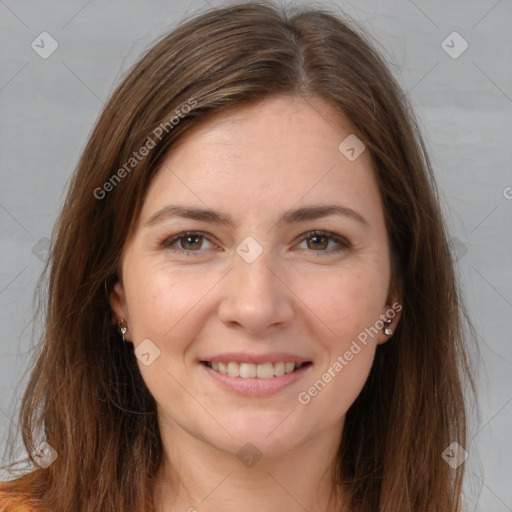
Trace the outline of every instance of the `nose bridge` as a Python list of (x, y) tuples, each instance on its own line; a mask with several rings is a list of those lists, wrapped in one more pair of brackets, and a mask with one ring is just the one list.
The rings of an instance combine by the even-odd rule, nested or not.
[(251, 296), (254, 301), (265, 300), (265, 305), (274, 300), (276, 293), (279, 293), (273, 281), (276, 278), (269, 268), (275, 267), (275, 262), (273, 262), (272, 252), (268, 247), (264, 247), (257, 242), (253, 237), (248, 237), (236, 249), (237, 255), (235, 259), (234, 279), (236, 280), (236, 294), (239, 301), (243, 298), (245, 302), (250, 302)]
[(273, 293), (272, 287), (274, 288), (271, 278), (274, 275), (270, 269), (273, 265), (271, 251), (267, 249), (252, 260), (247, 260), (242, 256), (237, 256), (235, 260), (235, 266), (234, 273), (238, 283), (237, 290), (243, 292), (244, 287), (248, 293)]
[(276, 263), (271, 250), (262, 246), (253, 237), (247, 237), (237, 248), (234, 257), (234, 267), (228, 278), (226, 293), (220, 309), (221, 317), (224, 322), (240, 324), (248, 330), (253, 331), (262, 330), (271, 325), (289, 321), (292, 316), (293, 310), (287, 288), (276, 275)]

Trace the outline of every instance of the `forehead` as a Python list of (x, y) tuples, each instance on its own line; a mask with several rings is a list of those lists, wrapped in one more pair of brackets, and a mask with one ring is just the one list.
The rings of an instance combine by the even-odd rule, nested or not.
[(380, 207), (380, 196), (373, 173), (371, 158), (366, 150), (352, 162), (340, 151), (339, 146), (347, 137), (355, 135), (355, 129), (348, 119), (323, 100), (290, 96), (278, 96), (251, 105), (219, 113), (195, 126), (177, 142), (150, 184), (141, 217), (146, 219), (159, 207), (176, 200), (217, 209), (228, 209), (235, 215), (262, 214), (273, 209), (277, 212), (291, 207), (300, 201), (320, 203), (343, 202), (345, 206), (356, 209), (364, 206), (365, 211)]

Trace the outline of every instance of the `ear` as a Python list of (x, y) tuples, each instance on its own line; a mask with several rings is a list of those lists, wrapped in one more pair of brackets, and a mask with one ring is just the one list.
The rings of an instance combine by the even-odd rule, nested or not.
[(130, 321), (124, 288), (120, 281), (117, 281), (113, 287), (110, 296), (110, 302), (112, 309), (113, 323), (117, 324), (121, 319), (123, 319), (129, 331)]
[(387, 335), (384, 331), (385, 328), (389, 328), (394, 333), (400, 320), (402, 308), (402, 295), (398, 289), (390, 291), (384, 310), (380, 316), (381, 321), (391, 320), (391, 323), (384, 325), (377, 338), (377, 344), (382, 344), (388, 341), (394, 334)]

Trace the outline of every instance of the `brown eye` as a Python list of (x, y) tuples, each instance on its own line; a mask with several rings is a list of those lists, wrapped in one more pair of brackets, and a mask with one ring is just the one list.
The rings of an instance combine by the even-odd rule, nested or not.
[(181, 248), (182, 248), (186, 250), (194, 249), (192, 250), (199, 249), (202, 244), (202, 243), (199, 242), (201, 241), (203, 237), (199, 235), (190, 235), (181, 238), (179, 240)]
[[(350, 243), (344, 238), (332, 233), (321, 231), (314, 231), (305, 234), (300, 241), (302, 242), (306, 241), (307, 249), (321, 253), (336, 253), (350, 248)], [(328, 248), (330, 243), (335, 243), (334, 248)]]
[[(314, 235), (316, 236), (309, 237), (307, 240), (308, 244), (308, 248), (315, 249), (313, 250), (320, 249), (326, 249), (328, 245), (329, 240), (327, 236)], [(309, 243), (311, 240), (311, 244)]]
[[(328, 254), (337, 253), (350, 248), (350, 243), (344, 238), (332, 233), (321, 231), (315, 231), (304, 234), (300, 242), (306, 242), (307, 249), (318, 253), (326, 253)], [(188, 255), (194, 253), (199, 254), (204, 251), (200, 249), (205, 249), (204, 244), (205, 240), (206, 242), (213, 245), (203, 233), (197, 232), (184, 232), (168, 237), (161, 241), (160, 246), (165, 249), (183, 253)], [(332, 243), (335, 247), (328, 248)]]
[(166, 249), (187, 254), (198, 253), (205, 252), (200, 249), (205, 249), (204, 245), (205, 241), (212, 245), (203, 233), (193, 232), (183, 232), (166, 238), (160, 242), (160, 246), (165, 249)]

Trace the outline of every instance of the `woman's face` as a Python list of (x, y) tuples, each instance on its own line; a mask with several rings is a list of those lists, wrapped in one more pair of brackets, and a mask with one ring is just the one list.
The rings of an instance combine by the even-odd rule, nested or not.
[(265, 455), (279, 455), (322, 436), (340, 437), (345, 414), (361, 390), (371, 368), (376, 346), (388, 339), (382, 331), (384, 315), (394, 316), (392, 327), (397, 324), (396, 297), (390, 296), (390, 259), (383, 210), (368, 151), (361, 152), (351, 124), (322, 100), (278, 97), (217, 116), (195, 127), (176, 145), (150, 184), (135, 235), (126, 243), (122, 261), (122, 283), (116, 284), (111, 299), (118, 318), (124, 318), (128, 328), (126, 339), (134, 343), (141, 373), (156, 401), (161, 428), (235, 454), (249, 441)]

